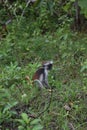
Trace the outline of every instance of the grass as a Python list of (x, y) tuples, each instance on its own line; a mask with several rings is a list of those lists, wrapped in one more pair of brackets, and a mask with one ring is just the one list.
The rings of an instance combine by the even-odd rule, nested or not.
[[(21, 130), (25, 128), (22, 127), (27, 126), (25, 130), (36, 130), (33, 127), (31, 122), (41, 113), (42, 113), (38, 118), (41, 120), (40, 123), (37, 120), (36, 126), (39, 125), (44, 126), (40, 129), (47, 130), (85, 130), (87, 129), (87, 91), (86, 70), (87, 66), (86, 57), (87, 54), (86, 49), (86, 40), (87, 42), (86, 36), (79, 36), (82, 34), (75, 34), (67, 32), (66, 34), (62, 31), (57, 32), (53, 35), (49, 34), (30, 38), (23, 37), (23, 39), (16, 39), (16, 37), (12, 37), (12, 35), (8, 35), (5, 39), (0, 42), (0, 62), (1, 60), (0, 69), (0, 101), (1, 99), (0, 106), (0, 127), (2, 130), (7, 129), (5, 130), (10, 130), (11, 127), (14, 130), (16, 129)], [(35, 71), (40, 65), (43, 60), (48, 60), (51, 59), (54, 61), (54, 65), (53, 69), (49, 74), (49, 82), (52, 87), (53, 85), (52, 99), (49, 108), (43, 113), (42, 112), (48, 107), (51, 95), (50, 91), (44, 89), (44, 90), (39, 91), (33, 86), (32, 86), (30, 82), (32, 78), (32, 76)], [(28, 115), (29, 119), (22, 117), (21, 116), (22, 113), (26, 113)], [(30, 80), (30, 81), (26, 79), (27, 76)], [(23, 120), (19, 122), (18, 119)], [(28, 121), (22, 121), (26, 119)]]

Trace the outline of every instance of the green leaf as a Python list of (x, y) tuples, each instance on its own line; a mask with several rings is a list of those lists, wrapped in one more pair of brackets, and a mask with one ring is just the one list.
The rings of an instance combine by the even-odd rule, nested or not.
[(31, 130), (31, 129), (28, 125), (26, 129), (27, 130)]
[(25, 113), (23, 113), (21, 114), (22, 118), (25, 122), (26, 123), (28, 124), (29, 122), (28, 115)]
[(43, 128), (43, 126), (41, 125), (37, 125), (35, 126), (34, 126), (32, 130), (42, 130)]
[(25, 124), (24, 120), (20, 119), (16, 119), (16, 121), (20, 123), (20, 124), (24, 126)]
[(86, 70), (87, 70), (87, 60), (85, 61), (84, 61), (83, 65), (82, 63), (81, 72), (82, 72)]
[(81, 6), (81, 10), (84, 14), (86, 18), (87, 16), (87, 1), (85, 0), (80, 0), (78, 1), (80, 8)]
[(33, 125), (37, 124), (42, 120), (38, 119), (34, 119), (31, 123), (31, 125)]
[(19, 126), (18, 129), (19, 130), (24, 130), (24, 127), (23, 126)]
[(63, 7), (64, 11), (68, 12), (67, 11), (69, 10), (71, 3), (69, 2)]

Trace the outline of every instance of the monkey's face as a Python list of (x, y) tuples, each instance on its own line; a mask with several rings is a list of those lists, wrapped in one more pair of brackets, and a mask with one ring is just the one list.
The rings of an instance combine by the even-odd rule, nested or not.
[(52, 64), (48, 64), (50, 65), (47, 65), (47, 70), (51, 70), (52, 68)]
[(53, 65), (53, 62), (51, 61), (46, 63), (42, 66), (45, 67), (47, 68), (47, 70), (51, 70)]

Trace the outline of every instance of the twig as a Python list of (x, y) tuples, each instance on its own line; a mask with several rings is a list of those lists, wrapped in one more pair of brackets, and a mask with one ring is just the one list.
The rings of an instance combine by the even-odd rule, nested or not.
[(26, 9), (30, 3), (31, 1), (32, 0), (28, 0), (28, 2), (26, 4), (25, 8), (24, 8), (20, 18), (20, 22), (24, 14)]

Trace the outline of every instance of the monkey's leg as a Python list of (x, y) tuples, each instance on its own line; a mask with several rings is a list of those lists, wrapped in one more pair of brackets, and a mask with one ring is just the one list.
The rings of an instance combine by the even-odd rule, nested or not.
[(35, 80), (34, 81), (39, 88), (44, 88), (43, 84), (37, 79)]

